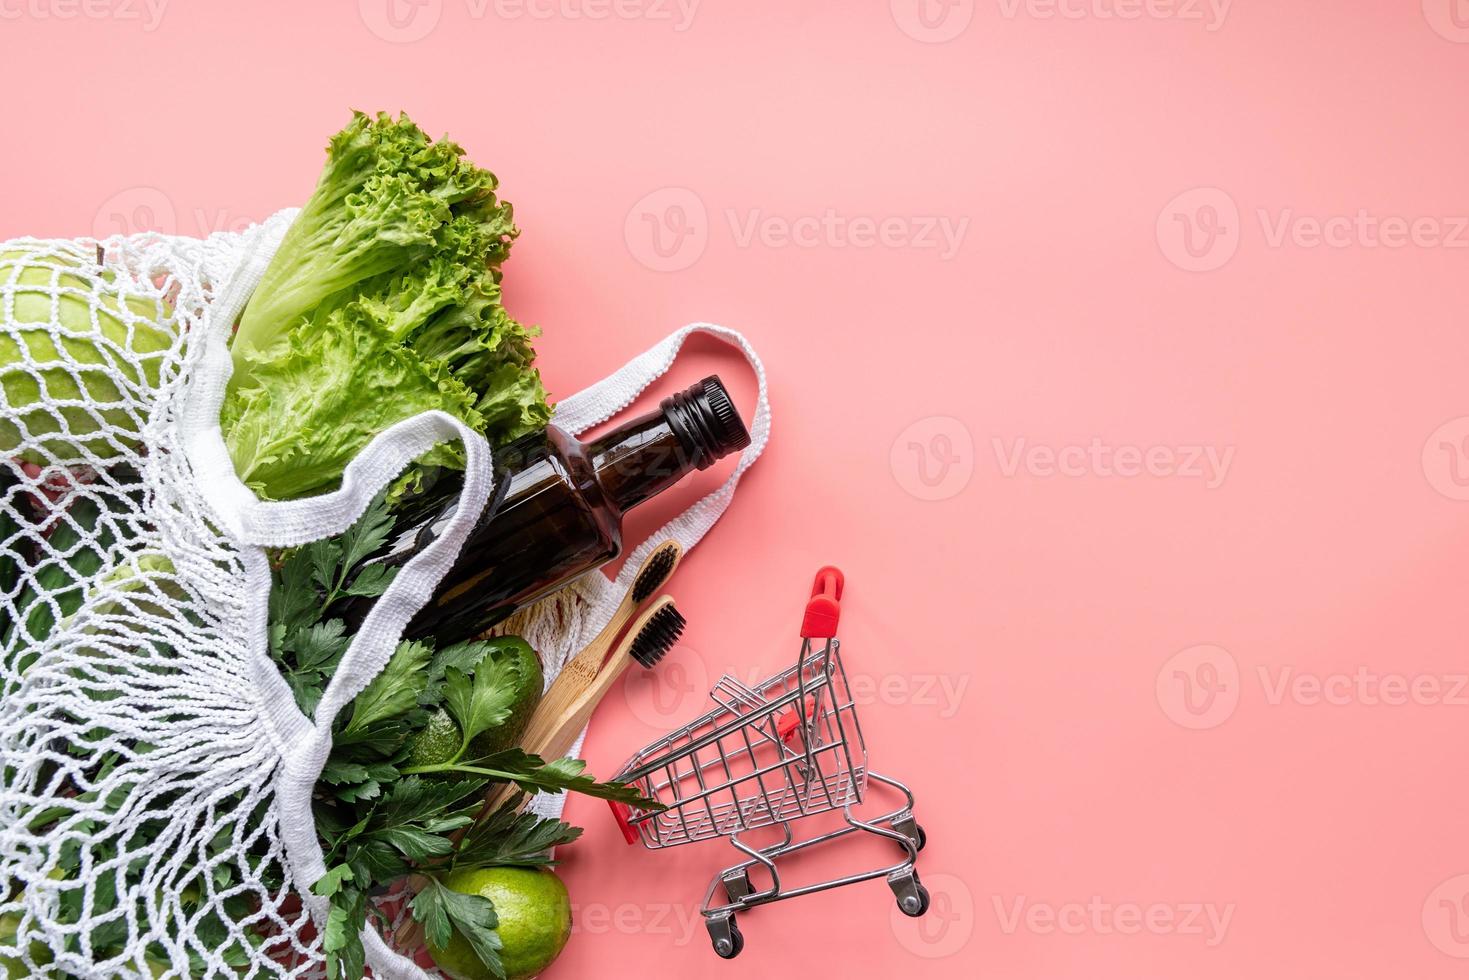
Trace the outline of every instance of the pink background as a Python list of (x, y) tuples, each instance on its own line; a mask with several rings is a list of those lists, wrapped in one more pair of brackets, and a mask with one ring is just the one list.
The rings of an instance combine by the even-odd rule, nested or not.
[[(1137, 977), (1462, 977), (1469, 950), (1469, 797), (1465, 774), (1469, 390), (1467, 386), (1469, 5), (1460, 0), (1233, 3), (1103, 0), (702, 1), (685, 15), (665, 0), (448, 0), (164, 5), (158, 20), (140, 0), (5, 0), (0, 35), (7, 130), (0, 235), (76, 235), (155, 227), (190, 235), (241, 226), (304, 199), (348, 107), (404, 109), (496, 171), (524, 229), (505, 279), (511, 311), (543, 326), (542, 370), (553, 393), (572, 393), (688, 320), (714, 320), (747, 332), (770, 368), (775, 439), (725, 520), (672, 583), (691, 626), (667, 665), (604, 703), (587, 750), (598, 774), (691, 712), (721, 671), (759, 675), (792, 659), (801, 598), (817, 565), (836, 561), (849, 573), (844, 632), (874, 766), (911, 782), (932, 842), (919, 864), (936, 904), (921, 925), (898, 918), (881, 882), (774, 907), (745, 919), (746, 953), (733, 965), (715, 959), (694, 910), (723, 844), (652, 853), (623, 846), (601, 803), (574, 800), (568, 812), (588, 833), (566, 856), (580, 934), (549, 975), (729, 976)], [(738, 362), (706, 344), (677, 368), (677, 384), (721, 369), (748, 409), (754, 388)]]

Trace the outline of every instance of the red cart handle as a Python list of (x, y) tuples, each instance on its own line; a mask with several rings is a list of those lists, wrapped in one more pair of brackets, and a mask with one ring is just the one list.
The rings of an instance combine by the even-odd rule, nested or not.
[(836, 566), (825, 566), (817, 572), (809, 601), (806, 606), (801, 635), (805, 638), (831, 638), (835, 636), (840, 616), (840, 602), (844, 589), (844, 576)]
[(626, 842), (630, 845), (636, 844), (639, 838), (638, 831), (632, 827), (629, 819), (631, 811), (627, 805), (618, 801), (607, 800), (609, 807), (621, 830)]

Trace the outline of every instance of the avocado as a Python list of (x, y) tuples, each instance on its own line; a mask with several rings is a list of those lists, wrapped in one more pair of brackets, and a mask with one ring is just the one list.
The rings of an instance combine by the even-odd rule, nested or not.
[[(521, 637), (507, 636), (481, 641), (486, 650), (479, 664), (491, 659), (499, 666), (506, 666), (515, 678), (515, 695), (510, 712), (503, 723), (476, 736), (465, 755), (466, 760), (484, 757), (516, 746), (542, 696), (544, 684), (543, 668), (536, 652)], [(448, 763), (458, 751), (461, 735), (459, 727), (446, 710), (441, 707), (433, 712), (424, 728), (413, 735), (409, 741), (408, 763), (412, 766), (430, 766)]]
[(428, 723), (410, 738), (407, 765), (414, 767), (436, 766), (450, 762), (459, 750), (462, 735), (459, 727), (443, 708), (437, 708), (429, 718)]

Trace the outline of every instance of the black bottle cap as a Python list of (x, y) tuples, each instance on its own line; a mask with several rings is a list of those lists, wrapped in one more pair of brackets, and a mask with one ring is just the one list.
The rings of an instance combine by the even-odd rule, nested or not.
[(751, 438), (725, 387), (717, 376), (710, 376), (681, 392), (664, 399), (660, 406), (671, 428), (675, 431), (697, 469), (706, 469), (719, 459), (749, 446)]

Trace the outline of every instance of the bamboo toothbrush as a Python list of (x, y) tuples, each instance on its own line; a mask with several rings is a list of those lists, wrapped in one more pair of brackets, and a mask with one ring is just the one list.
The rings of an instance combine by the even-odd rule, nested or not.
[(537, 743), (563, 714), (597, 678), (609, 649), (640, 606), (666, 583), (678, 566), (684, 551), (676, 541), (668, 540), (653, 550), (644, 560), (630, 588), (606, 625), (578, 655), (564, 666), (533, 712), (520, 741), (524, 750), (537, 754)]
[(656, 600), (637, 620), (614, 650), (593, 682), (528, 739), (522, 741), (525, 750), (548, 760), (558, 759), (565, 756), (589, 721), (597, 706), (626, 668), (636, 661), (645, 668), (652, 669), (679, 639), (687, 621), (677, 609), (671, 596), (665, 595)]
[[(522, 749), (549, 761), (562, 758), (568, 753), (600, 702), (633, 660), (651, 670), (679, 640), (687, 621), (677, 609), (671, 596), (665, 595), (658, 598), (638, 619), (623, 637), (591, 684), (587, 686), (573, 699), (558, 709), (557, 715), (543, 718), (540, 728), (522, 738)], [(487, 814), (511, 796), (515, 788), (507, 784), (492, 788), (479, 814)]]

